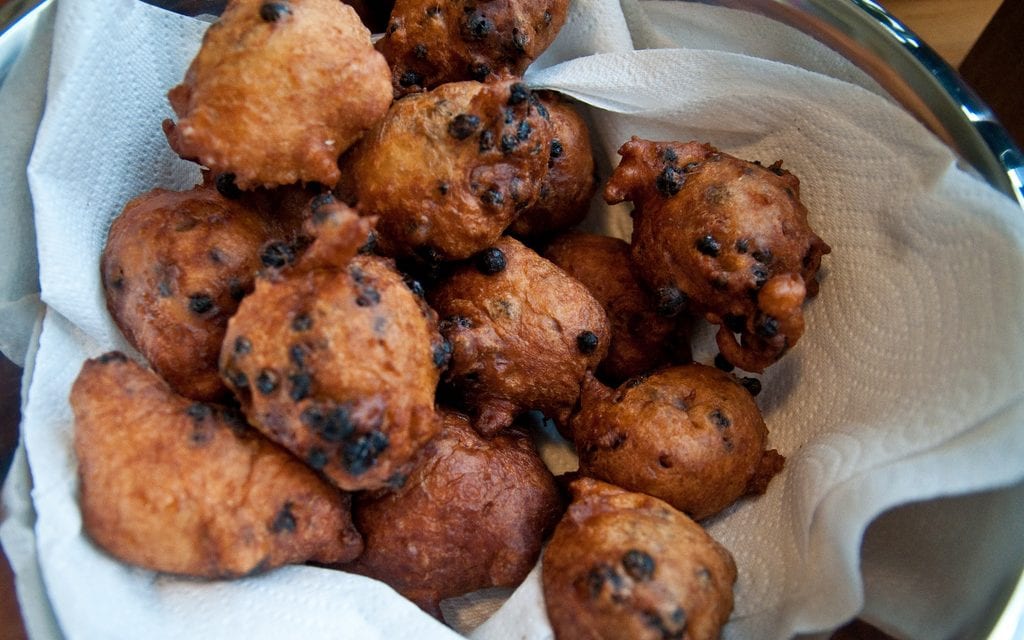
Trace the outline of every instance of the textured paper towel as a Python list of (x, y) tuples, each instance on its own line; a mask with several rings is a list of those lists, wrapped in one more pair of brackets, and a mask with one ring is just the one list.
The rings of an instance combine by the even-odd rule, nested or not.
[[(863, 600), (857, 562), (861, 536), (869, 521), (892, 505), (1019, 482), (1024, 445), (1024, 270), (1022, 213), (1009, 200), (957, 169), (951, 153), (879, 92), (872, 82), (825, 48), (776, 25), (746, 14), (687, 4), (580, 0), (554, 47), (530, 70), (530, 83), (561, 90), (589, 104), (603, 167), (615, 166), (615, 149), (632, 134), (659, 139), (704, 139), (735, 155), (770, 162), (780, 158), (800, 179), (813, 226), (835, 251), (825, 259), (822, 294), (808, 306), (808, 331), (795, 350), (765, 375), (761, 403), (775, 446), (790, 460), (763, 498), (743, 502), (706, 525), (735, 555), (740, 572), (736, 611), (725, 635), (731, 638), (779, 638), (834, 626), (858, 612)], [(30, 165), (43, 299), (49, 305), (26, 409), (25, 442), (33, 476), (38, 556), (50, 599), (64, 633), (73, 637), (281, 637), (442, 638), (454, 635), (372, 580), (298, 566), (231, 583), (178, 580), (119, 565), (96, 550), (80, 533), (67, 392), (83, 358), (124, 344), (104, 311), (98, 279), (98, 258), (110, 221), (129, 197), (155, 186), (186, 188), (197, 178), (194, 168), (173, 158), (160, 134), (159, 121), (170, 113), (163, 93), (181, 78), (205, 25), (127, 1), (63, 0), (59, 8), (46, 114)], [(549, 637), (535, 572), (498, 613), (474, 633), (476, 638)], [(622, 236), (629, 227), (620, 207), (591, 223)], [(728, 35), (750, 33), (777, 46), (756, 47)], [(672, 45), (704, 48), (632, 51)], [(929, 619), (941, 629), (941, 609)], [(922, 633), (908, 614), (910, 633)]]

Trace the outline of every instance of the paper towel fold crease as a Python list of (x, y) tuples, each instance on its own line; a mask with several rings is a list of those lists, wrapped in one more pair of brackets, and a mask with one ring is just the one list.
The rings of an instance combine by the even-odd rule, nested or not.
[[(956, 168), (953, 153), (889, 100), (868, 77), (812, 39), (745, 13), (689, 3), (577, 0), (563, 33), (526, 76), (531, 84), (565, 92), (579, 100), (595, 130), (599, 166), (614, 167), (617, 148), (632, 135), (665, 140), (702, 139), (744, 159), (778, 161), (798, 176), (813, 228), (834, 250), (824, 261), (822, 293), (807, 306), (808, 331), (794, 350), (765, 374), (760, 402), (770, 429), (770, 444), (788, 457), (787, 468), (759, 499), (747, 499), (705, 525), (735, 556), (740, 575), (728, 638), (777, 638), (834, 627), (857, 613), (865, 600), (859, 567), (861, 535), (873, 518), (898, 504), (1019, 483), (1024, 451), (1024, 218), (1009, 199)], [(46, 109), (29, 169), (43, 300), (49, 305), (25, 417), (25, 443), (35, 484), (36, 532), (41, 571), (60, 626), (71, 637), (190, 638), (194, 636), (444, 638), (456, 636), (381, 585), (353, 575), (299, 566), (236, 582), (202, 582), (167, 578), (121, 565), (97, 550), (81, 533), (67, 394), (83, 358), (124, 344), (104, 309), (97, 265), (109, 223), (127, 200), (152, 187), (186, 188), (196, 181), (196, 168), (175, 158), (161, 136), (160, 121), (171, 114), (163, 95), (182, 77), (206, 24), (128, 0), (61, 0)], [(535, 572), (502, 609), (473, 633), (473, 638), (550, 638)], [(917, 598), (901, 628), (911, 636), (954, 624), (954, 616)], [(589, 222), (611, 233), (628, 234), (628, 218), (619, 207)], [(715, 354), (706, 342), (694, 349), (700, 358)], [(898, 617), (899, 607), (874, 608)], [(899, 582), (871, 580), (871, 587)]]

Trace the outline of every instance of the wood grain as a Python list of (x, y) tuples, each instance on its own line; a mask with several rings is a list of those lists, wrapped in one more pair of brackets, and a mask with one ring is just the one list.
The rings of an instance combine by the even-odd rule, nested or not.
[(1000, 5), (1002, 0), (882, 0), (881, 4), (933, 48), (954, 68), (958, 68), (977, 39)]

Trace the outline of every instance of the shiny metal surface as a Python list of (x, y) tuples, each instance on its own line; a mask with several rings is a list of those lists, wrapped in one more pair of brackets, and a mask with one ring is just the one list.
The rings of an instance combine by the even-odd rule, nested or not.
[[(994, 187), (1014, 198), (1024, 207), (1024, 156), (985, 104), (936, 53), (879, 4), (871, 0), (685, 0), (754, 12), (795, 28), (815, 38), (843, 55), (871, 76), (901, 104), (941, 138)], [(956, 636), (962, 638), (987, 638), (991, 640), (1024, 640), (1024, 574), (1019, 563), (1009, 561), (1000, 597), (988, 610), (980, 613), (977, 624)], [(0, 9), (0, 84), (30, 35), (39, 8), (54, 0), (8, 0)], [(146, 0), (151, 3), (188, 15), (219, 12), (225, 0)]]
[(1013, 197), (1024, 208), (1024, 156), (988, 107), (936, 53), (904, 25), (873, 0), (686, 0), (757, 13), (800, 30), (840, 53), (867, 73), (898, 101), (942, 139), (993, 186)]

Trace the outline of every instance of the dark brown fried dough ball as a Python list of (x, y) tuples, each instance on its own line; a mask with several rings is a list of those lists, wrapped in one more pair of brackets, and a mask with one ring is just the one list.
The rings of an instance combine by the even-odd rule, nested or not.
[(822, 256), (831, 250), (808, 226), (806, 209), (799, 200), (799, 179), (781, 168), (781, 160), (768, 168), (724, 154), (709, 145), (698, 143), (650, 142), (635, 137), (619, 150), (622, 160), (605, 189), (605, 198), (610, 204), (632, 199), (634, 205), (633, 258), (640, 276), (659, 294), (662, 310), (668, 314), (687, 305), (714, 324), (721, 325), (716, 339), (726, 360), (746, 370), (760, 373), (796, 343), (804, 328), (802, 302), (817, 291), (816, 275)]
[(342, 189), (357, 200), (363, 214), (379, 216), (378, 228), (384, 250), (391, 255), (420, 256), (428, 261), (464, 259), (494, 243), (520, 210), (536, 201), (540, 182), (546, 172), (552, 130), (535, 96), (522, 83), (512, 80), (486, 85), (475, 82), (451, 83), (425, 94), (412, 95), (396, 102), (381, 123), (373, 129), (344, 161), (345, 181)]
[(474, 413), (475, 427), (486, 436), (510, 425), (520, 412), (536, 409), (564, 425), (579, 395), (584, 373), (594, 369), (608, 351), (610, 332), (605, 312), (582, 284), (514, 239), (504, 236), (492, 247), (478, 254), (471, 264), (463, 266), (431, 293), (432, 304), (442, 318), (441, 330), (452, 346), (452, 359), (446, 377)]
[(611, 326), (611, 342), (608, 354), (598, 368), (599, 375), (615, 384), (655, 369), (673, 359), (689, 360), (689, 344), (685, 330), (681, 330), (676, 319), (665, 318), (656, 313), (657, 303), (639, 283), (632, 270), (629, 244), (618, 238), (572, 232), (558, 238), (547, 249), (544, 255), (550, 260), (584, 285), (605, 310)]
[(571, 482), (573, 501), (543, 555), (542, 584), (548, 617), (558, 640), (663, 640), (669, 638), (692, 640), (711, 640), (718, 637), (733, 608), (732, 588), (737, 576), (732, 556), (696, 523), (660, 500), (585, 477)]
[(563, 510), (555, 480), (535, 451), (526, 433), (513, 429), (489, 439), (479, 437), (462, 414), (445, 412), (443, 432), (425, 447), (417, 466), (404, 485), (394, 492), (360, 493), (353, 508), (356, 525), (366, 538), (366, 549), (356, 562), (344, 569), (383, 580), (433, 616), (440, 617), (440, 600), (488, 587), (509, 587), (518, 585), (535, 565), (543, 540)]
[(182, 84), (172, 88), (168, 98), (179, 119), (176, 125), (165, 120), (164, 128), (172, 148), (184, 158), (193, 159), (219, 173), (231, 173), (240, 189), (316, 181), (332, 187), (339, 179), (338, 157), (384, 114), (392, 99), (387, 62), (373, 49), (368, 32), (352, 8), (336, 0), (288, 0), (274, 3), (261, 0), (231, 0), (219, 21), (210, 26)]
[(130, 201), (111, 227), (101, 261), (101, 275), (107, 306), (114, 320), (127, 339), (178, 393), (195, 399), (212, 400), (227, 393), (219, 377), (217, 361), (229, 317), (234, 313), (241, 299), (251, 291), (260, 264), (261, 245), (275, 238), (286, 238), (295, 232), (285, 224), (242, 203), (225, 198), (215, 189), (205, 185), (183, 193), (156, 189)]
[(503, 76), (521, 76), (529, 64), (552, 43), (565, 21), (569, 2), (565, 0), (490, 0), (483, 2), (464, 0), (396, 0), (384, 37), (376, 44), (392, 68), (392, 81), (396, 96), (436, 87), (444, 83), (466, 80), (493, 81)]
[(591, 376), (585, 381), (579, 413), (573, 417), (572, 428), (582, 473), (634, 491), (639, 491), (660, 498), (699, 521), (720, 511), (745, 494), (764, 493), (771, 478), (782, 469), (784, 458), (774, 450), (766, 450), (768, 430), (750, 393), (728, 375), (712, 367), (692, 364), (662, 370), (650, 376), (626, 382), (615, 390), (606, 387)]
[(380, 488), (403, 477), (420, 447), (435, 434), (441, 424), (434, 411), (434, 393), (448, 349), (436, 332), (436, 316), (412, 292), (389, 261), (375, 256), (353, 256), (366, 239), (370, 224), (342, 204), (328, 203), (314, 208), (312, 230), (317, 239), (293, 266), (257, 279), (254, 293), (245, 299), (229, 323), (220, 360), (222, 377), (239, 398), (243, 410), (252, 424), (345, 490)]
[(201, 577), (238, 577), (290, 563), (306, 562), (337, 563), (354, 559), (362, 549), (362, 539), (351, 523), (349, 496), (336, 490), (286, 452), (253, 432), (238, 414), (218, 406), (195, 402), (177, 395), (154, 374), (115, 351), (86, 362), (72, 388), (70, 401), (75, 415), (74, 443), (81, 483), (80, 502), (84, 528), (96, 543), (118, 559), (152, 570)]
[(568, 102), (552, 92), (540, 93), (542, 105), (549, 111), (553, 132), (548, 163), (549, 169), (541, 183), (537, 203), (523, 210), (509, 228), (511, 234), (523, 239), (542, 238), (569, 229), (582, 221), (588, 213), (590, 202), (596, 189), (594, 158), (587, 124)]

